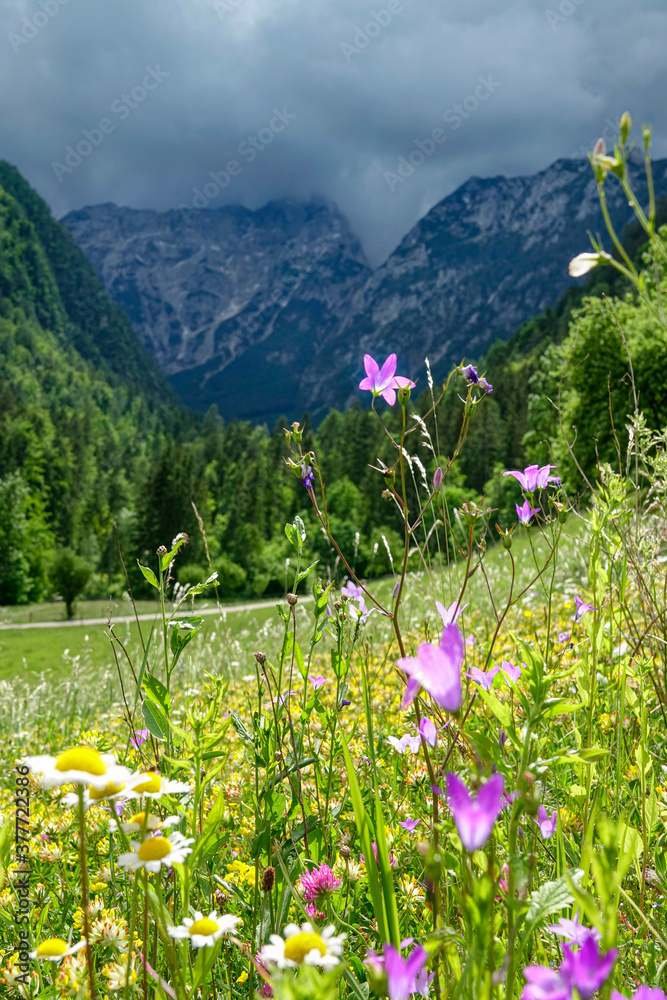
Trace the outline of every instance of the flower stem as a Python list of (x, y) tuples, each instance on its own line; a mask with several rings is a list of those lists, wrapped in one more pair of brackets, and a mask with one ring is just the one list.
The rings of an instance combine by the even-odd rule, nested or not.
[(84, 795), (84, 787), (80, 783), (77, 787), (78, 793), (79, 845), (81, 876), (82, 908), (83, 912), (83, 930), (86, 943), (86, 957), (90, 983), (90, 1000), (96, 1000), (93, 955), (89, 944), (88, 881), (85, 842)]

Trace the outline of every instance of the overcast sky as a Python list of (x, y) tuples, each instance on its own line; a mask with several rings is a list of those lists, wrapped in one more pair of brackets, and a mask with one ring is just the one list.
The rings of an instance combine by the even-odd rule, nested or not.
[[(160, 210), (194, 202), (197, 187), (212, 207), (237, 202), (254, 209), (272, 198), (326, 196), (345, 212), (374, 264), (384, 257), (426, 210), (471, 176), (533, 173), (562, 156), (581, 155), (623, 110), (654, 124), (656, 155), (667, 155), (667, 4), (657, 0), (377, 0), (0, 0), (2, 19), (0, 73), (0, 156), (16, 164), (59, 216), (74, 208), (106, 201)], [(440, 142), (427, 141), (435, 128)], [(234, 162), (230, 175), (218, 173)]]

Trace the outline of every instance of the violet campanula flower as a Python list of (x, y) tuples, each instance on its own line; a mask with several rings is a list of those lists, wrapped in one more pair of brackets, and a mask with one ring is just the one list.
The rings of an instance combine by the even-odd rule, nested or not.
[(415, 831), (421, 820), (408, 817), (405, 821), (401, 821), (398, 825), (404, 828), (407, 832), (411, 833)]
[(550, 476), (550, 470), (557, 467), (549, 464), (542, 467), (535, 465), (527, 466), (523, 472), (516, 470), (503, 472), (503, 476), (512, 476), (516, 478), (524, 490), (528, 493), (532, 493), (537, 489), (545, 488), (549, 482), (554, 482), (558, 477)]
[(557, 828), (557, 813), (554, 809), (550, 819), (548, 816), (544, 805), (540, 805), (536, 822), (540, 829), (541, 834), (544, 839), (551, 839)]
[(558, 922), (547, 926), (547, 929), (556, 935), (563, 938), (571, 944), (582, 946), (588, 937), (593, 937), (595, 941), (600, 941), (602, 937), (600, 931), (595, 928), (588, 928), (579, 923), (579, 916), (577, 912), (573, 919), (564, 918), (560, 918)]
[(493, 386), (487, 380), (484, 376), (479, 376), (478, 383), (479, 387), (484, 389), (487, 394), (493, 394)]
[(422, 643), (418, 648), (416, 657), (403, 657), (397, 661), (397, 665), (427, 691), (438, 705), (448, 711), (455, 712), (462, 706), (461, 666), (464, 658), (463, 638), (456, 624), (445, 625), (438, 647), (428, 643)]
[(520, 1000), (571, 1000), (570, 990), (558, 971), (551, 968), (540, 966), (532, 966), (524, 969), (524, 973), (527, 983), (521, 994)]
[(304, 872), (301, 876), (298, 884), (305, 902), (312, 903), (317, 903), (331, 896), (333, 892), (342, 885), (342, 880), (336, 877), (331, 869), (325, 862), (310, 871)]
[(521, 1000), (571, 1000), (574, 989), (581, 1000), (589, 1000), (600, 988), (608, 978), (616, 961), (617, 949), (613, 949), (603, 955), (599, 951), (597, 940), (592, 933), (588, 932), (579, 949), (575, 952), (567, 945), (563, 946), (564, 959), (558, 970), (540, 966), (533, 966), (523, 969), (527, 984), (521, 994)]
[(308, 465), (304, 462), (301, 468), (301, 475), (298, 482), (308, 490), (312, 490), (315, 479), (315, 474), (312, 465)]
[(441, 467), (438, 467), (435, 472), (433, 478), (433, 487), (436, 492), (441, 488), (443, 480), (443, 471)]
[(437, 731), (434, 723), (428, 717), (422, 717), (419, 727), (419, 731), (420, 735), (431, 748), (435, 748), (437, 741)]
[[(658, 987), (652, 988), (646, 985), (641, 985), (634, 993), (631, 1000), (667, 1000), (667, 998), (663, 990)], [(611, 1000), (626, 1000), (625, 996), (617, 991), (612, 990), (611, 995)]]
[(436, 608), (442, 620), (443, 626), (446, 626), (456, 622), (461, 614), (468, 607), (468, 603), (459, 608), (459, 601), (455, 601), (447, 608), (439, 601), (435, 601)]
[(491, 690), (494, 678), (501, 668), (497, 664), (486, 672), (476, 667), (472, 667), (471, 670), (465, 675), (467, 676), (485, 690)]
[(541, 507), (533, 508), (527, 499), (522, 505), (515, 504), (517, 515), (521, 524), (528, 525), (535, 514), (541, 511)]
[(565, 631), (560, 633), (559, 633), (557, 637), (557, 641), (561, 643), (565, 643), (569, 642), (571, 636), (569, 631)]
[(355, 584), (351, 581), (349, 581), (341, 587), (341, 596), (345, 597), (349, 600), (358, 600), (363, 599), (363, 590), (361, 586)]
[(133, 747), (138, 750), (144, 742), (145, 742), (149, 735), (149, 729), (142, 729), (134, 731), (134, 736), (130, 740), (130, 742)]
[(358, 384), (361, 390), (372, 392), (373, 396), (382, 396), (391, 407), (396, 403), (396, 390), (402, 388), (415, 388), (415, 383), (408, 378), (395, 375), (397, 364), (397, 357), (395, 353), (388, 356), (381, 368), (370, 355), (364, 354), (364, 366), (367, 376)]
[(582, 617), (588, 612), (593, 610), (597, 610), (599, 609), (591, 604), (585, 603), (576, 595), (574, 599), (576, 607), (576, 611), (574, 616), (569, 620), (579, 623)]
[(384, 967), (387, 977), (387, 987), (389, 1000), (407, 1000), (410, 995), (417, 991), (417, 979), (426, 964), (428, 957), (426, 950), (418, 945), (407, 958), (403, 959), (399, 951), (390, 944), (384, 944)]
[(612, 949), (603, 955), (599, 951), (598, 944), (593, 936), (589, 935), (576, 953), (567, 945), (563, 946), (564, 959), (560, 967), (561, 976), (570, 988), (576, 988), (579, 997), (583, 1000), (589, 1000), (600, 988), (610, 975), (616, 960), (617, 949)]
[(503, 808), (504, 780), (502, 775), (494, 774), (479, 790), (474, 800), (465, 784), (455, 773), (447, 772), (447, 793), (449, 804), (460, 839), (465, 849), (471, 853), (480, 848), (488, 841), (498, 816)]
[(479, 384), (479, 376), (477, 371), (473, 365), (470, 364), (461, 369), (461, 373), (466, 379), (470, 383), (475, 384)]
[(317, 691), (321, 687), (327, 682), (323, 675), (311, 676), (313, 675), (308, 675), (308, 678), (314, 690)]
[(520, 666), (516, 666), (509, 661), (502, 659), (501, 668), (504, 678), (508, 684), (517, 682), (522, 674), (523, 669), (527, 665), (523, 664)]
[(404, 754), (408, 748), (413, 754), (417, 754), (421, 747), (421, 735), (412, 736), (407, 734), (400, 738), (400, 740), (392, 736), (386, 736), (387, 742), (391, 744), (398, 753)]

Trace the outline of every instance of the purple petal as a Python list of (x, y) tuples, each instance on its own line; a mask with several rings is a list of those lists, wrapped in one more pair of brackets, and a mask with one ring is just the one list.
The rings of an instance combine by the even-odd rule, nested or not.
[(364, 357), (364, 367), (367, 375), (372, 387), (374, 387), (375, 382), (380, 371), (379, 365), (372, 356), (365, 354)]
[(377, 387), (378, 389), (387, 387), (392, 381), (395, 375), (397, 364), (397, 358), (396, 354), (390, 354), (380, 369), (377, 378)]

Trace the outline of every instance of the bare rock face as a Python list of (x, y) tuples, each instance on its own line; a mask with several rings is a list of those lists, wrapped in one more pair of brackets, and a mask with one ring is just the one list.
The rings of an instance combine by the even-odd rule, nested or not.
[[(101, 205), (68, 214), (63, 221), (93, 264), (112, 297), (125, 308), (145, 344), (188, 405), (203, 411), (216, 402), (223, 416), (272, 421), (283, 412), (292, 420), (307, 409), (316, 417), (354, 400), (365, 351), (382, 360), (395, 350), (402, 373), (423, 378), (427, 356), (437, 377), (463, 358), (479, 357), (493, 340), (510, 336), (517, 326), (555, 303), (571, 282), (566, 268), (570, 258), (590, 247), (587, 233), (605, 231), (589, 162), (563, 159), (532, 177), (472, 179), (432, 208), (374, 274), (342, 215), (328, 202), (276, 201), (255, 212), (237, 206), (203, 211), (158, 213)], [(631, 214), (618, 183), (611, 176), (606, 185), (610, 213), (620, 232)], [(654, 163), (657, 194), (667, 193), (667, 159)], [(633, 164), (635, 189), (643, 202), (647, 198), (642, 169)]]

